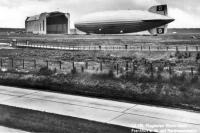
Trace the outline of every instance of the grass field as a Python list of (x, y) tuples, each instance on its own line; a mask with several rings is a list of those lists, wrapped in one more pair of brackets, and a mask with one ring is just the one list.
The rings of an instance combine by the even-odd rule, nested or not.
[(139, 45), (145, 45), (150, 43), (152, 45), (199, 45), (200, 39), (200, 35), (197, 33), (188, 33), (186, 34), (182, 33), (179, 33), (175, 34), (170, 34), (158, 36), (144, 35), (31, 35), (21, 34), (1, 35), (0, 37), (0, 41), (3, 42), (9, 42), (15, 39), (20, 42), (24, 42), (27, 40), (34, 43), (40, 43), (44, 44), (44, 43), (60, 45), (115, 45)]
[[(136, 102), (175, 107), (200, 111), (200, 87), (200, 69), (199, 65), (200, 61), (200, 53), (196, 52), (148, 52), (114, 51), (63, 51), (55, 50), (33, 49), (14, 49), (10, 50), (0, 50), (0, 58), (11, 59), (41, 60), (37, 62), (38, 66), (36, 70), (32, 71), (33, 67), (33, 62), (26, 62), (25, 70), (28, 72), (24, 73), (15, 70), (9, 70), (6, 72), (1, 72), (1, 84), (25, 87), (32, 87), (38, 89), (47, 89), (64, 93), (79, 94), (89, 96), (108, 98), (120, 100), (125, 100), (131, 102)], [(199, 44), (198, 34), (170, 34), (162, 36), (135, 36), (131, 35), (127, 36), (116, 36), (94, 35), (90, 36), (82, 35), (71, 36), (73, 35), (67, 35), (27, 36), (0, 36), (5, 41), (11, 40), (14, 38), (20, 41), (31, 40), (32, 42), (47, 43), (50, 45), (56, 45), (60, 43), (67, 45), (78, 45), (91, 44), (95, 45), (104, 44), (120, 44), (118, 45), (141, 43), (152, 43), (152, 45), (170, 45), (174, 44), (181, 45)], [(46, 72), (51, 72), (41, 76), (41, 68), (45, 67), (45, 60), (63, 61), (63, 69), (54, 71), (55, 65), (51, 64)], [(72, 63), (67, 64), (66, 61), (75, 62), (84, 62), (89, 60), (90, 61), (88, 70), (84, 67), (85, 72), (81, 72), (80, 65), (78, 64), (76, 71), (72, 70)], [(103, 61), (103, 68), (105, 71), (101, 72), (100, 69), (99, 61)], [(119, 63), (119, 73), (117, 76), (116, 67)], [(11, 62), (5, 61), (5, 65), (10, 68), (9, 63)], [(126, 66), (126, 62), (129, 62), (128, 67)], [(18, 66), (22, 63), (18, 62)]]

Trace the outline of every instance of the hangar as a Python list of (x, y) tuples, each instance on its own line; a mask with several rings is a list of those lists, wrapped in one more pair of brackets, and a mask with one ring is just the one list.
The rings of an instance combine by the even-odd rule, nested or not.
[(55, 12), (51, 12), (49, 13), (42, 13), (39, 15), (32, 16), (27, 18), (25, 21), (25, 26), (26, 32), (30, 32), (34, 34), (69, 34), (70, 32), (70, 15), (69, 13)]

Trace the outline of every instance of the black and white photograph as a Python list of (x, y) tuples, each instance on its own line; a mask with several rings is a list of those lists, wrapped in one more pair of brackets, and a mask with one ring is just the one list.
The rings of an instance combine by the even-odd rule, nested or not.
[(0, 0), (0, 133), (122, 133), (200, 133), (200, 0)]

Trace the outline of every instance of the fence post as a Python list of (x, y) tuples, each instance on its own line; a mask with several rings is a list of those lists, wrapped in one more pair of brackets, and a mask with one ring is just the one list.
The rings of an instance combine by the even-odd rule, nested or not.
[(1, 57), (1, 67), (3, 67), (3, 59)]
[(37, 66), (36, 61), (35, 59), (34, 61), (34, 68), (36, 69)]
[(151, 46), (149, 46), (149, 51), (151, 51)]
[(101, 50), (101, 46), (99, 46), (99, 50)]
[(47, 59), (46, 63), (46, 67), (49, 68), (49, 61)]
[(62, 68), (62, 63), (63, 62), (59, 61), (59, 65), (60, 71)]
[(198, 46), (196, 46), (196, 51), (198, 51)]
[(88, 69), (88, 62), (86, 60), (85, 64), (85, 68)]
[(186, 51), (188, 51), (188, 46), (186, 46)]
[(84, 67), (82, 65), (81, 68), (82, 74), (84, 71)]
[(114, 64), (113, 69), (116, 70), (117, 68), (116, 69), (116, 64)]
[(125, 45), (125, 50), (128, 50), (128, 45)]
[(191, 71), (192, 77), (194, 74), (194, 69), (195, 68), (191, 67)]
[(102, 62), (100, 62), (100, 70), (102, 73), (103, 69)]
[(73, 70), (75, 70), (75, 65), (74, 61), (72, 62)]
[(141, 45), (141, 51), (143, 51), (143, 47)]
[(129, 68), (128, 60), (126, 63), (126, 71), (130, 70), (129, 69), (128, 66)]
[(15, 59), (11, 58), (11, 66), (13, 69), (14, 65), (14, 60)]
[(28, 46), (29, 45), (29, 41), (27, 39), (26, 41), (26, 45)]
[(167, 45), (166, 49), (167, 47), (167, 51), (169, 51), (169, 47)]
[(17, 45), (17, 41), (18, 40), (14, 39), (12, 41), (12, 47), (16, 47)]
[(178, 46), (176, 46), (176, 52), (178, 52)]
[(24, 59), (22, 60), (23, 70), (25, 67)]
[(172, 75), (172, 71), (171, 64), (169, 64), (169, 74)]
[(119, 64), (117, 62), (117, 76), (119, 73)]
[(154, 74), (154, 68), (152, 67), (154, 67), (152, 62), (151, 64), (150, 62), (150, 69), (152, 78)]

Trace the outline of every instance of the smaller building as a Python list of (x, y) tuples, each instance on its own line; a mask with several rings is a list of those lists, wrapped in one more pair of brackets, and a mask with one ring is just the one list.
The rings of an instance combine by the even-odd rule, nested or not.
[(70, 14), (68, 13), (56, 12), (52, 12), (50, 13), (42, 13), (39, 15), (32, 16), (27, 18), (25, 22), (25, 26), (26, 32), (30, 32), (34, 34), (69, 34), (70, 32)]

